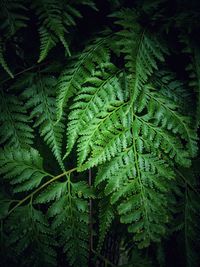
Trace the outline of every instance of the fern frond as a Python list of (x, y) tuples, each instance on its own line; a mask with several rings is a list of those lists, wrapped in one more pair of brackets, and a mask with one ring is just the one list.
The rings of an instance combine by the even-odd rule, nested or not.
[(100, 254), (104, 240), (114, 218), (114, 211), (112, 206), (110, 205), (109, 200), (108, 198), (104, 197), (104, 198), (100, 200), (99, 207), (99, 232), (98, 241), (97, 250)]
[[(105, 195), (111, 195), (111, 205), (119, 201), (123, 202), (118, 206), (118, 211), (121, 216), (121, 222), (130, 224), (131, 222), (133, 224), (128, 227), (129, 231), (134, 233), (134, 239), (138, 242), (140, 247), (143, 247), (149, 245), (150, 240), (158, 241), (160, 237), (164, 234), (165, 230), (164, 224), (168, 221), (169, 217), (165, 193), (169, 190), (169, 184), (165, 178), (171, 179), (174, 175), (172, 170), (165, 165), (163, 167), (164, 162), (156, 157), (153, 157), (149, 154), (141, 154), (143, 145), (141, 140), (137, 140), (136, 145), (122, 153), (117, 157), (107, 163), (97, 176), (96, 182), (97, 184), (107, 179), (107, 185), (105, 188)], [(120, 199), (126, 198), (124, 202)], [(156, 203), (160, 203), (158, 208)]]
[[(172, 191), (170, 180), (175, 178), (171, 159), (175, 159), (178, 164), (189, 167), (190, 163), (190, 157), (196, 155), (197, 147), (197, 138), (195, 130), (191, 127), (192, 121), (190, 117), (185, 115), (174, 100), (164, 94), (166, 85), (159, 84), (151, 79), (157, 66), (156, 61), (163, 61), (163, 55), (166, 51), (153, 36), (149, 36), (135, 21), (131, 10), (121, 12), (122, 20), (118, 23), (126, 29), (117, 33), (116, 45), (125, 55), (125, 65), (126, 71), (124, 79), (125, 83), (121, 83), (119, 75), (115, 76), (114, 86), (105, 83), (105, 90), (95, 72), (92, 77), (86, 80), (87, 87), (83, 85), (75, 99), (69, 118), (68, 129), (68, 141), (69, 153), (77, 140), (78, 165), (80, 171), (96, 166), (100, 169), (96, 179), (96, 186), (105, 180), (106, 184), (104, 191), (105, 195), (109, 196), (111, 205), (121, 202), (118, 206), (118, 212), (122, 223), (128, 224), (128, 230), (134, 234), (134, 239), (140, 248), (148, 246), (151, 241), (159, 242), (166, 232), (166, 225), (171, 217), (170, 203), (168, 194)], [(103, 78), (106, 72), (110, 73), (111, 64), (101, 75)], [(117, 95), (115, 91), (124, 92)]]
[(55, 202), (51, 206), (48, 211), (49, 217), (54, 217), (52, 226), (56, 231), (59, 237), (59, 241), (60, 245), (64, 247), (64, 253), (66, 253), (68, 257), (67, 258), (71, 266), (81, 266), (87, 266), (87, 262), (89, 246), (88, 242), (89, 234), (89, 230), (88, 225), (89, 221), (88, 208), (88, 201), (81, 198), (82, 194), (86, 199), (89, 192), (89, 187), (86, 194), (79, 192), (78, 188), (82, 188), (80, 184), (72, 183), (68, 181), (67, 192), (66, 194), (62, 196)]
[[(76, 25), (76, 18), (81, 18), (82, 16), (78, 9), (75, 7), (76, 3), (74, 4), (63, 1), (49, 0), (43, 0), (39, 1), (34, 1), (33, 6), (38, 17), (39, 25), (40, 40), (41, 44), (40, 49), (40, 55), (38, 61), (39, 62), (45, 59), (51, 49), (59, 42), (64, 46), (68, 55), (71, 55), (69, 47), (69, 43), (66, 37), (66, 33), (68, 33), (68, 31), (72, 26)], [(89, 1), (86, 4), (91, 5), (91, 1)], [(80, 4), (85, 4), (84, 2), (82, 3)]]
[(67, 190), (67, 182), (57, 182), (50, 184), (43, 192), (38, 195), (35, 201), (35, 203), (47, 203), (51, 201), (56, 200), (61, 198), (61, 196), (65, 194)]
[(39, 57), (38, 62), (39, 63), (45, 59), (49, 52), (56, 44), (56, 42), (51, 34), (47, 31), (45, 27), (41, 27), (39, 30), (40, 38), (41, 45), (40, 46), (40, 53)]
[[(62, 2), (51, 0), (46, 1), (42, 0), (43, 1), (36, 1), (32, 4), (38, 17), (39, 21), (40, 29), (39, 27), (41, 45), (40, 50), (40, 54), (38, 62), (41, 62), (47, 55), (50, 49), (54, 47), (56, 43), (55, 41), (60, 40), (63, 44), (64, 37), (66, 30), (63, 24), (62, 17)], [(54, 39), (54, 43), (52, 40)]]
[[(156, 157), (149, 154), (141, 154), (142, 151), (141, 140), (137, 140), (137, 143), (127, 151), (122, 153), (104, 166), (99, 172), (97, 176), (96, 183), (99, 183), (107, 179), (107, 185), (105, 188), (105, 195), (111, 195), (111, 204), (121, 201), (118, 207), (118, 211), (121, 216), (121, 222), (131, 224), (128, 228), (130, 232), (134, 232), (134, 239), (138, 242), (140, 247), (143, 247), (149, 245), (150, 240), (158, 241), (160, 236), (164, 234), (164, 225), (169, 217), (165, 193), (169, 190), (169, 184), (166, 179), (172, 179), (174, 176), (173, 171), (161, 160)], [(123, 197), (127, 200), (122, 201)]]
[(23, 97), (27, 99), (26, 106), (27, 108), (31, 108), (31, 117), (35, 118), (35, 122), (34, 127), (39, 126), (40, 134), (44, 139), (44, 140), (51, 149), (62, 169), (64, 170), (61, 154), (62, 146), (62, 134), (64, 130), (64, 125), (61, 121), (55, 125), (56, 117), (55, 88), (56, 81), (55, 78), (44, 75), (43, 76), (39, 75), (33, 75), (33, 78), (30, 79), (31, 85), (22, 93)]
[(76, 2), (81, 4), (84, 5), (88, 6), (97, 11), (98, 10), (94, 2), (92, 1), (94, 0), (77, 0)]
[(0, 156), (0, 165), (1, 169), (0, 172), (4, 177), (5, 179), (9, 179), (10, 183), (14, 186), (14, 192), (19, 192), (31, 190), (39, 185), (44, 177), (49, 176), (49, 174), (44, 171), (42, 164), (43, 164), (42, 159), (36, 149), (31, 148), (28, 150), (23, 149), (19, 150), (14, 150), (14, 152), (11, 148), (7, 148), (1, 151)]
[(9, 38), (15, 34), (18, 30), (27, 26), (27, 22), (28, 18), (25, 14), (25, 12), (27, 9), (23, 0), (3, 0), (1, 1), (0, 10), (1, 15), (0, 20), (0, 29), (2, 33), (6, 39)]
[[(108, 1), (102, 4), (97, 1), (104, 14), (110, 10), (120, 9), (105, 22), (109, 29), (94, 37), (92, 42), (88, 42), (83, 50), (79, 50), (84, 39), (100, 26), (95, 25), (82, 32), (86, 25), (75, 24), (83, 15), (87, 17), (82, 21), (89, 25), (93, 20), (96, 13), (88, 11), (83, 5), (96, 9), (94, 0), (37, 0), (33, 1), (15, 0), (2, 0), (0, 6), (1, 15), (0, 22), (0, 64), (9, 75), (13, 77), (9, 67), (15, 71), (14, 81), (9, 78), (2, 80), (2, 90), (0, 94), (0, 142), (4, 147), (0, 152), (0, 176), (2, 177), (0, 193), (0, 238), (2, 246), (0, 260), (3, 266), (61, 266), (85, 267), (96, 262), (92, 252), (102, 261), (101, 250), (105, 250), (105, 264), (135, 266), (161, 266), (174, 264), (163, 256), (168, 237), (173, 239), (180, 234), (180, 244), (183, 249), (183, 255), (186, 267), (197, 267), (199, 260), (199, 196), (197, 180), (193, 180), (194, 162), (197, 155), (200, 108), (200, 55), (198, 45), (198, 25), (189, 21), (191, 33), (188, 33), (185, 44), (189, 56), (183, 55), (176, 49), (182, 45), (172, 36), (174, 32), (183, 32), (179, 25), (188, 16), (179, 11), (187, 5), (178, 3), (171, 14), (165, 0), (155, 0), (155, 8), (145, 0), (140, 4), (138, 0), (134, 1), (136, 9), (123, 9), (123, 3), (133, 6), (126, 1)], [(188, 78), (182, 66), (172, 66), (184, 82), (180, 82), (169, 69), (176, 58), (185, 63), (190, 60)], [(55, 173), (59, 167), (63, 171), (54, 176), (47, 172), (43, 166), (43, 160), (38, 151), (32, 147), (33, 142), (46, 155), (45, 165)], [(39, 50), (38, 62), (44, 61), (55, 47), (60, 51), (59, 55), (51, 54), (52, 61), (34, 65), (34, 51)], [(64, 160), (67, 156), (70, 169), (65, 171)], [(61, 59), (63, 50), (68, 59), (65, 64)], [(191, 79), (191, 91), (186, 86), (187, 78)], [(167, 27), (171, 27), (171, 31), (162, 36)], [(86, 170), (89, 170), (89, 186), (87, 182)], [(97, 222), (90, 217), (98, 213)], [(13, 60), (7, 64), (7, 47), (9, 58)], [(167, 17), (175, 14), (173, 19), (169, 22)], [(100, 16), (95, 21), (104, 23)], [(38, 30), (40, 45), (35, 35)], [(160, 27), (158, 18), (165, 25)], [(28, 25), (26, 13), (31, 19)], [(66, 140), (62, 139), (66, 128)], [(93, 237), (93, 232), (97, 228), (97, 235)], [(35, 130), (35, 140), (32, 129), (30, 124)], [(77, 41), (77, 36), (85, 37)], [(170, 46), (170, 56), (166, 45)], [(197, 19), (198, 11), (193, 13)], [(109, 257), (111, 253), (118, 256)], [(66, 150), (63, 158), (64, 145)], [(113, 241), (114, 246), (109, 245)]]
[(138, 130), (141, 130), (143, 134), (143, 138), (147, 140), (144, 140), (151, 145), (151, 141), (154, 145), (154, 149), (160, 148), (163, 152), (168, 154), (170, 158), (174, 159), (177, 163), (183, 166), (190, 166), (191, 161), (189, 159), (189, 154), (184, 148), (180, 140), (166, 130), (159, 127), (152, 123), (151, 124), (151, 119), (152, 117), (148, 115), (144, 115), (146, 116), (138, 117), (135, 122), (135, 127), (138, 127)]
[(148, 31), (140, 26), (137, 21), (137, 15), (135, 11), (130, 9), (125, 9), (123, 10), (112, 15), (112, 16), (117, 18), (116, 24), (120, 25), (123, 29), (116, 33), (115, 48), (116, 51), (124, 54), (125, 65), (130, 74), (128, 77), (130, 85), (130, 93), (132, 101), (135, 101), (140, 94), (142, 90), (143, 86), (155, 69), (158, 69), (157, 62), (161, 62), (164, 61), (164, 56), (167, 52), (165, 46), (160, 42), (156, 36), (148, 33)]
[[(52, 266), (56, 266), (56, 252), (55, 250), (56, 242), (54, 238), (54, 232), (50, 228), (47, 221), (45, 217), (40, 210), (36, 210), (32, 205), (27, 205), (22, 207), (17, 208), (15, 212), (12, 214), (6, 222), (6, 226), (8, 230), (8, 239), (7, 237), (8, 246), (11, 250), (20, 266), (40, 266), (45, 265)], [(25, 254), (29, 252), (29, 256), (26, 261), (22, 261)]]
[[(188, 116), (183, 115), (178, 112), (175, 103), (158, 93), (153, 91), (143, 91), (146, 99), (143, 106), (148, 109), (148, 113), (142, 116), (135, 114), (134, 126), (135, 132), (141, 132), (147, 151), (149, 146), (151, 150), (160, 149), (165, 153), (176, 160), (177, 163), (183, 166), (190, 166), (189, 153), (193, 156), (196, 155), (197, 149), (197, 137), (195, 132), (192, 128)], [(87, 156), (91, 151), (91, 156), (86, 164), (83, 165), (82, 168), (89, 168), (109, 160), (124, 150), (130, 145), (131, 135), (130, 115), (126, 115), (127, 111), (126, 110), (130, 108), (127, 104), (123, 103), (114, 109), (110, 107), (108, 111), (106, 111), (106, 105), (104, 112), (101, 112), (92, 119), (88, 127), (87, 125), (84, 130), (84, 125), (82, 125), (83, 130), (80, 131), (80, 135), (85, 134), (85, 136), (81, 136), (78, 141), (78, 153), (80, 153), (82, 148), (84, 152)], [(185, 148), (180, 140), (173, 134), (179, 133), (183, 139), (188, 142), (188, 152)], [(91, 141), (90, 136), (92, 134), (94, 143), (89, 143)], [(106, 124), (107, 131), (100, 130), (104, 128)], [(88, 143), (91, 145), (90, 149), (87, 148)], [(113, 125), (113, 121), (115, 121), (115, 125)], [(83, 161), (79, 163), (80, 165)]]
[[(169, 97), (164, 94), (165, 88), (159, 88), (157, 83), (148, 84), (148, 75), (152, 74), (153, 67), (142, 81), (141, 89), (135, 100), (131, 87), (133, 82), (129, 78), (129, 68), (127, 82), (129, 86), (123, 87), (119, 75), (114, 75), (115, 79), (111, 87), (110, 83), (112, 66), (108, 64), (101, 76), (103, 79), (99, 80), (98, 72), (86, 80), (87, 87), (83, 85), (76, 98), (69, 116), (68, 131), (69, 137), (67, 146), (72, 147), (77, 140), (78, 163), (79, 171), (81, 171), (98, 165), (101, 170), (97, 176), (96, 185), (106, 180), (105, 194), (110, 197), (111, 205), (122, 202), (118, 207), (118, 211), (122, 223), (128, 224), (128, 230), (134, 234), (134, 239), (141, 248), (149, 245), (151, 241), (159, 242), (166, 231), (166, 225), (171, 217), (171, 212), (168, 194), (172, 190), (170, 181), (175, 178), (171, 159), (175, 159), (178, 164), (189, 167), (190, 163), (190, 157), (196, 155), (197, 139), (196, 133), (191, 126), (192, 122), (190, 117), (181, 113), (182, 109)], [(105, 83), (105, 90), (102, 84), (105, 73), (109, 73), (109, 84)], [(142, 56), (148, 59), (148, 52)], [(117, 95), (116, 91), (122, 92)]]
[[(153, 78), (153, 82), (152, 82), (162, 95), (166, 96), (176, 103), (183, 112), (190, 112), (191, 102), (192, 104), (191, 96), (186, 85), (183, 82), (179, 81), (174, 73), (168, 70), (159, 70), (158, 72), (157, 70)], [(187, 97), (187, 103), (185, 100)]]
[(79, 92), (82, 85), (88, 77), (90, 77), (93, 72), (96, 65), (100, 65), (109, 61), (109, 52), (106, 43), (105, 37), (101, 38), (97, 38), (92, 44), (87, 46), (85, 50), (79, 55), (73, 58), (61, 74), (58, 80), (57, 91), (58, 92), (57, 97), (57, 119), (58, 121), (62, 118), (64, 110), (67, 104), (70, 97)]
[(172, 131), (174, 133), (179, 133), (183, 139), (187, 142), (187, 148), (191, 156), (194, 157), (197, 153), (197, 135), (195, 130), (192, 126), (192, 118), (188, 116), (184, 115), (183, 115), (177, 110), (178, 108), (177, 104), (169, 99), (168, 99), (160, 94), (157, 93), (152, 91), (151, 93), (147, 93), (150, 99), (148, 107), (149, 111), (149, 115), (155, 117), (156, 121), (157, 119), (161, 125), (168, 130)]
[[(109, 67), (109, 72), (96, 72), (93, 77), (87, 79), (85, 83), (89, 86), (83, 86), (80, 92), (75, 99), (76, 103), (71, 106), (72, 111), (69, 115), (70, 122), (68, 125), (68, 142), (67, 151), (66, 155), (68, 155), (73, 147), (78, 135), (82, 135), (79, 140), (78, 149), (79, 155), (78, 163), (81, 164), (86, 158), (89, 152), (93, 142), (95, 138), (96, 130), (91, 123), (91, 128), (86, 131), (81, 132), (85, 125), (89, 124), (95, 116), (101, 112), (102, 108), (106, 108), (110, 106), (110, 102), (114, 102), (117, 94), (118, 88), (120, 92), (120, 86), (117, 77), (118, 71), (112, 64), (105, 66)], [(103, 77), (100, 76), (103, 75)]]
[(2, 67), (8, 74), (11, 78), (15, 78), (14, 77), (8, 66), (6, 61), (4, 57), (4, 54), (3, 47), (1, 39), (0, 40), (0, 64)]
[(27, 9), (24, 4), (22, 0), (2, 0), (0, 6), (0, 11), (1, 15), (0, 20), (0, 29), (1, 33), (0, 42), (0, 64), (3, 68), (8, 74), (11, 78), (15, 78), (9, 67), (5, 59), (4, 54), (4, 44), (5, 46), (7, 40), (11, 38), (14, 35), (22, 28), (26, 27), (28, 18), (25, 14), (25, 12)]
[(0, 129), (0, 143), (14, 148), (22, 148), (32, 144), (33, 142), (33, 131), (27, 122), (31, 121), (26, 113), (26, 110), (22, 102), (16, 96), (5, 93), (1, 90), (0, 95), (0, 120), (1, 124)]
[(73, 192), (77, 197), (87, 199), (91, 198), (95, 198), (95, 196), (93, 188), (91, 186), (89, 187), (87, 183), (84, 181), (80, 181), (72, 184)]

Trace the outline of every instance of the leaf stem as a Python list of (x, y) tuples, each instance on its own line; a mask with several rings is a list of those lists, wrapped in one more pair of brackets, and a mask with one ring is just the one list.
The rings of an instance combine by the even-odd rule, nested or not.
[(34, 69), (37, 68), (41, 67), (42, 66), (46, 65), (50, 62), (48, 61), (44, 62), (43, 63), (31, 66), (13, 75), (13, 77), (10, 77), (6, 79), (1, 82), (0, 81), (0, 85), (1, 85), (8, 81), (12, 79), (14, 79), (18, 76), (19, 76), (24, 73)]
[(77, 168), (72, 168), (74, 169), (71, 169), (58, 175), (53, 177), (53, 178), (49, 180), (34, 191), (21, 200), (8, 212), (7, 216), (9, 216), (15, 209), (21, 205), (27, 200), (30, 198), (31, 198), (42, 189), (51, 183), (60, 178), (77, 170)]

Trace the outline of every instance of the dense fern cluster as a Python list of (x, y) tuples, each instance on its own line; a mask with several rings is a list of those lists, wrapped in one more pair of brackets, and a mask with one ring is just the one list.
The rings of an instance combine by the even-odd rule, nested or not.
[[(108, 17), (109, 24), (89, 41), (77, 43), (75, 36), (81, 28), (79, 21), (89, 14), (98, 13), (98, 6), (91, 0), (80, 1), (50, 0), (34, 1), (30, 2), (21, 0), (9, 1), (3, 0), (1, 4), (0, 47), (0, 63), (3, 68), (2, 73), (0, 100), (0, 142), (2, 146), (0, 153), (0, 173), (2, 177), (0, 195), (1, 245), (1, 261), (4, 266), (96, 266), (97, 257), (102, 260), (107, 238), (114, 224), (119, 231), (119, 266), (167, 266), (178, 263), (165, 260), (165, 246), (177, 236), (182, 240), (179, 245), (184, 248), (183, 259), (187, 267), (198, 267), (199, 215), (198, 163), (198, 133), (200, 109), (200, 90), (199, 81), (200, 75), (199, 40), (192, 37), (191, 31), (197, 32), (196, 26), (190, 22), (190, 34), (185, 30), (180, 11), (178, 0), (176, 25), (171, 25), (166, 17), (166, 1), (155, 1), (154, 5), (144, 2), (135, 1), (135, 9), (124, 1), (107, 1), (111, 13)], [(173, 44), (167, 41), (166, 35), (171, 38), (170, 30), (178, 33), (176, 42), (182, 49), (181, 57), (185, 58), (186, 72), (183, 67), (173, 69), (171, 65), (176, 64)], [(27, 38), (36, 30), (34, 57), (26, 55)], [(158, 21), (162, 17), (163, 27), (160, 27)], [(8, 57), (14, 53), (13, 63)], [(24, 62), (22, 66), (17, 62)]]

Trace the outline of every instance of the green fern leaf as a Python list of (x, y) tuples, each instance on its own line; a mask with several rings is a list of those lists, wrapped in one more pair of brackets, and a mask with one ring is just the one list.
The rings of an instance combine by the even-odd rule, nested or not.
[(0, 22), (0, 29), (5, 37), (7, 39), (14, 35), (19, 30), (27, 26), (27, 22), (28, 18), (25, 14), (25, 12), (27, 9), (23, 0), (3, 0), (2, 2), (1, 0), (0, 11), (1, 15)]
[(0, 120), (1, 124), (0, 129), (0, 142), (1, 144), (5, 144), (11, 147), (16, 148), (22, 148), (32, 144), (33, 142), (33, 131), (27, 122), (31, 121), (26, 113), (26, 109), (23, 106), (23, 104), (16, 96), (5, 93), (1, 90), (0, 95)]
[(2, 42), (0, 38), (0, 64), (3, 68), (9, 75), (11, 78), (15, 78), (14, 77), (7, 64), (4, 58), (3, 48), (2, 47)]
[[(110, 102), (114, 101), (116, 97), (118, 89), (120, 89), (119, 83), (116, 77), (119, 71), (112, 65), (106, 65), (106, 67), (109, 67), (109, 72), (97, 72), (93, 77), (86, 80), (86, 84), (90, 84), (91, 85), (86, 87), (83, 85), (82, 89), (75, 99), (76, 103), (71, 106), (72, 111), (69, 115), (70, 122), (68, 125), (68, 144), (67, 151), (66, 155), (68, 155), (73, 147), (78, 135), (83, 135), (79, 140), (78, 148), (79, 154), (79, 159), (78, 161), (80, 165), (86, 158), (90, 150), (90, 146), (92, 146), (92, 143), (95, 138), (96, 131), (99, 129), (95, 129), (92, 124), (90, 129), (81, 133), (81, 129), (84, 129), (84, 126), (88, 124), (95, 116), (100, 113), (102, 108), (105, 107), (110, 106)], [(106, 77), (100, 78), (101, 74)]]
[[(139, 247), (144, 247), (149, 245), (150, 240), (158, 241), (160, 237), (165, 233), (165, 229), (164, 224), (168, 221), (169, 217), (165, 193), (169, 188), (169, 184), (165, 178), (172, 179), (174, 176), (172, 170), (165, 165), (163, 167), (163, 161), (159, 161), (159, 159), (148, 154), (141, 154), (135, 151), (138, 146), (132, 150), (130, 150), (123, 153), (114, 160), (116, 162), (107, 163), (97, 176), (97, 184), (104, 180), (108, 180), (107, 186), (105, 188), (105, 192), (107, 195), (111, 195), (111, 204), (117, 203), (120, 199), (121, 203), (118, 207), (118, 211), (121, 217), (121, 223), (131, 224), (128, 228), (130, 232), (133, 232), (135, 241), (139, 243)], [(122, 201), (123, 197), (127, 200)], [(133, 162), (135, 162), (135, 166), (134, 166)]]
[[(121, 222), (128, 225), (128, 230), (133, 233), (134, 239), (140, 248), (148, 246), (152, 241), (159, 242), (166, 232), (166, 226), (170, 219), (172, 212), (170, 208), (172, 202), (169, 196), (172, 192), (171, 180), (175, 179), (174, 164), (189, 167), (191, 163), (190, 158), (195, 156), (197, 152), (197, 135), (192, 126), (192, 118), (185, 115), (183, 108), (179, 106), (172, 97), (165, 95), (166, 88), (172, 87), (170, 79), (167, 85), (155, 81), (154, 71), (157, 67), (156, 61), (163, 61), (164, 48), (137, 24), (134, 29), (134, 15), (130, 10), (122, 12), (121, 24), (126, 30), (117, 34), (116, 45), (123, 48), (121, 52), (125, 54), (125, 72), (123, 72), (123, 83), (120, 75), (114, 75), (114, 81), (111, 74), (114, 65), (108, 64), (99, 77), (99, 69), (89, 78), (79, 91), (71, 107), (72, 111), (69, 115), (68, 130), (68, 154), (77, 141), (78, 165), (78, 170), (82, 171), (97, 166), (99, 170), (95, 184), (96, 186), (103, 182), (105, 195), (109, 196), (111, 205), (118, 204), (118, 212)], [(128, 48), (124, 46), (124, 37), (129, 44)], [(173, 164), (172, 159), (176, 160)]]
[(148, 107), (150, 116), (155, 116), (156, 119), (161, 123), (162, 127), (164, 127), (168, 130), (172, 130), (173, 134), (179, 132), (181, 136), (187, 143), (187, 148), (191, 156), (194, 157), (197, 153), (197, 135), (194, 128), (190, 125), (192, 125), (192, 118), (181, 114), (177, 111), (178, 107), (176, 103), (157, 93), (152, 91), (150, 94), (148, 93), (150, 101), (149, 100), (149, 105)]
[[(69, 48), (69, 43), (65, 35), (69, 32), (70, 27), (76, 25), (76, 18), (81, 18), (82, 16), (78, 9), (72, 4), (64, 1), (48, 0), (42, 0), (40, 1), (34, 1), (33, 6), (39, 21), (39, 29), (41, 46), (40, 47), (40, 55), (38, 61), (39, 62), (45, 59), (51, 49), (59, 42), (64, 46), (68, 55), (71, 55)], [(89, 3), (85, 3), (90, 5), (91, 1), (87, 1)], [(84, 2), (80, 4), (84, 4)]]
[(1, 15), (0, 20), (0, 28), (1, 32), (0, 45), (0, 64), (3, 68), (8, 74), (11, 78), (15, 78), (9, 67), (5, 59), (4, 54), (4, 44), (5, 46), (7, 40), (11, 38), (14, 35), (22, 28), (26, 27), (28, 18), (25, 14), (25, 12), (27, 9), (24, 4), (23, 1), (19, 0), (3, 0), (1, 1), (0, 10)]
[(31, 148), (28, 150), (23, 149), (14, 151), (10, 148), (6, 148), (5, 150), (1, 150), (0, 157), (0, 165), (1, 169), (0, 172), (4, 177), (5, 179), (9, 179), (10, 183), (14, 186), (14, 192), (28, 191), (39, 185), (44, 177), (49, 176), (49, 174), (44, 171), (42, 164), (42, 159), (36, 149)]
[(35, 203), (46, 203), (51, 201), (54, 200), (61, 198), (61, 196), (65, 194), (67, 190), (67, 183), (65, 182), (55, 182), (48, 186), (45, 191), (44, 191), (38, 195), (35, 201)]
[(87, 46), (85, 50), (78, 56), (74, 57), (61, 74), (58, 80), (57, 91), (58, 91), (57, 100), (57, 119), (58, 121), (62, 118), (64, 110), (70, 97), (71, 97), (75, 94), (80, 91), (81, 86), (85, 81), (93, 72), (95, 65), (100, 65), (103, 63), (107, 62), (109, 58), (109, 54), (108, 50), (106, 46), (106, 38), (98, 38), (92, 44)]
[(98, 241), (97, 250), (100, 254), (102, 246), (107, 233), (108, 232), (112, 222), (114, 218), (114, 211), (112, 206), (110, 205), (109, 200), (109, 199), (105, 197), (100, 201), (99, 206), (99, 232)]
[(56, 117), (56, 113), (55, 115), (56, 110), (55, 95), (55, 86), (56, 82), (55, 78), (44, 75), (45, 76), (37, 75), (33, 75), (30, 79), (30, 87), (26, 89), (23, 93), (23, 97), (27, 99), (26, 107), (32, 109), (31, 113), (31, 117), (35, 118), (35, 122), (34, 127), (39, 126), (40, 131), (40, 135), (44, 138), (44, 141), (48, 144), (59, 163), (61, 168), (64, 170), (64, 166), (62, 160), (61, 154), (62, 146), (62, 134), (64, 130), (64, 125), (61, 121), (55, 125)]
[[(188, 92), (187, 87), (184, 82), (179, 81), (174, 73), (168, 70), (159, 70), (158, 72), (157, 70), (152, 80), (153, 82), (151, 83), (155, 84), (156, 88), (158, 88), (162, 95), (167, 96), (168, 100), (170, 98), (172, 101), (179, 105), (180, 109), (184, 112), (186, 113), (190, 113), (191, 104), (192, 102), (190, 93)], [(187, 97), (187, 103), (185, 100)]]
[[(80, 266), (80, 261), (82, 267), (87, 266), (88, 250), (89, 250), (88, 243), (89, 232), (88, 231), (89, 218), (88, 213), (88, 201), (81, 198), (79, 190), (77, 190), (81, 184), (77, 185), (74, 183), (70, 183), (70, 187), (68, 186), (68, 190), (67, 194), (63, 195), (59, 200), (55, 201), (49, 209), (48, 213), (50, 217), (54, 217), (52, 226), (56, 231), (59, 237), (59, 241), (60, 245), (64, 247), (64, 251), (67, 255), (67, 258), (71, 266)], [(87, 194), (83, 193), (84, 197), (88, 196), (88, 191)]]
[(87, 183), (83, 181), (78, 181), (80, 182), (73, 183), (72, 186), (74, 194), (78, 197), (87, 199), (90, 198), (95, 198), (95, 196), (94, 191), (92, 187), (88, 187), (88, 184)]
[(129, 71), (130, 75), (128, 75), (130, 89), (130, 93), (132, 101), (135, 101), (140, 94), (142, 90), (143, 86), (155, 69), (157, 69), (157, 61), (161, 62), (164, 61), (164, 56), (167, 52), (166, 47), (160, 42), (156, 36), (148, 33), (146, 29), (142, 28), (137, 21), (137, 16), (135, 11), (130, 9), (125, 9), (112, 15), (112, 17), (117, 17), (117, 21), (115, 23), (121, 26), (123, 29), (116, 33), (116, 39), (114, 49), (118, 53), (123, 53), (126, 67)]
[(47, 56), (49, 52), (56, 44), (56, 43), (53, 38), (53, 36), (44, 28), (46, 27), (41, 27), (39, 30), (41, 46), (40, 47), (40, 55), (38, 60), (38, 64), (39, 63), (44, 60)]
[[(8, 244), (17, 262), (21, 266), (42, 266), (40, 265), (56, 266), (56, 254), (55, 250), (56, 242), (54, 238), (54, 232), (50, 228), (47, 221), (41, 211), (37, 210), (30, 205), (26, 205), (28, 206), (19, 207), (9, 218), (6, 222), (6, 225), (9, 232), (7, 240)], [(23, 258), (29, 251), (29, 258), (24, 263)]]
[(94, 0), (79, 0), (75, 2), (82, 4), (83, 5), (84, 5), (88, 6), (97, 11), (98, 11), (98, 9), (93, 1)]
[[(165, 239), (179, 235), (186, 267), (197, 267), (199, 260), (199, 226), (199, 199), (197, 182), (194, 178), (194, 162), (198, 152), (198, 131), (200, 112), (200, 57), (197, 38), (192, 38), (198, 31), (198, 24), (189, 22), (190, 32), (184, 42), (188, 55), (183, 55), (176, 49), (180, 45), (177, 38), (173, 38), (172, 33), (186, 31), (188, 15), (175, 10), (173, 21), (177, 25), (162, 37), (162, 33), (173, 23), (164, 20), (169, 11), (164, 0), (154, 0), (156, 5), (135, 1), (136, 10), (127, 8), (113, 14), (106, 22), (112, 28), (93, 38), (82, 52), (76, 52), (82, 45), (81, 40), (76, 41), (79, 32), (85, 25), (76, 25), (77, 20), (88, 14), (92, 22), (94, 13), (88, 13), (83, 4), (96, 10), (93, 0), (36, 0), (32, 3), (21, 0), (2, 0), (0, 7), (2, 15), (0, 19), (0, 64), (9, 75), (13, 77), (6, 60), (6, 48), (10, 49), (8, 54), (13, 60), (11, 65), (15, 72), (15, 80), (3, 79), (0, 95), (0, 142), (4, 147), (0, 152), (0, 174), (2, 178), (0, 194), (1, 244), (2, 245), (0, 260), (3, 266), (51, 266), (64, 265), (78, 267), (85, 267), (94, 260), (92, 253), (96, 254), (102, 261), (104, 258), (101, 254), (102, 245), (105, 249), (105, 265), (111, 238), (117, 232), (110, 226), (119, 226), (119, 234), (120, 240), (116, 247), (119, 253), (119, 262), (115, 265), (140, 266), (166, 265), (164, 258)], [(38, 50), (37, 40), (32, 39), (34, 43), (26, 42), (27, 37), (34, 37), (35, 31), (39, 32), (40, 48), (38, 62), (44, 61), (54, 47), (64, 49), (67, 60), (66, 65), (52, 53), (53, 62), (33, 65), (34, 53), (26, 57), (27, 53)], [(59, 166), (63, 173), (53, 176), (43, 169), (43, 160), (36, 149), (32, 148), (33, 142), (45, 153), (48, 146), (55, 157), (55, 162), (48, 158), (46, 164), (55, 174)], [(188, 67), (190, 84), (181, 66), (172, 66), (185, 81), (181, 82), (166, 68), (174, 63), (174, 56), (184, 62), (191, 61)], [(113, 10), (120, 9), (123, 5), (119, 0), (101, 6)], [(95, 214), (95, 207), (99, 218), (94, 222), (90, 217)], [(64, 159), (69, 156), (66, 165), (73, 169), (65, 170)], [(93, 169), (90, 173), (88, 185), (85, 171)], [(199, 13), (188, 10), (196, 20)], [(98, 236), (92, 238), (93, 232), (96, 228)], [(91, 199), (95, 199), (96, 195), (99, 200), (93, 202), (91, 207)], [(27, 13), (32, 23), (27, 24)], [(172, 54), (168, 56), (167, 43)], [(109, 234), (108, 245), (103, 246)], [(32, 129), (29, 124), (35, 128), (35, 138)], [(164, 25), (160, 28), (160, 17)], [(65, 128), (67, 138), (63, 140)], [(64, 158), (62, 149), (66, 146)], [(63, 257), (62, 253), (66, 254), (66, 263)], [(92, 35), (90, 30), (85, 37)], [(187, 81), (190, 86), (190, 91), (186, 85)], [(93, 250), (93, 241), (97, 251)], [(152, 251), (155, 257), (149, 257)], [(186, 176), (181, 175), (182, 169)], [(71, 49), (75, 55), (71, 56)], [(76, 45), (71, 48), (71, 43)], [(182, 22), (184, 27), (180, 28)], [(26, 30), (21, 29), (28, 26)]]

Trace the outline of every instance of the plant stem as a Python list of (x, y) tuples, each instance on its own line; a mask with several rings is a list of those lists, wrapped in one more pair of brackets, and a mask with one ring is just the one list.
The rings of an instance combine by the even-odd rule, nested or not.
[(47, 181), (47, 182), (43, 184), (38, 188), (27, 196), (21, 200), (8, 212), (7, 216), (9, 216), (15, 209), (21, 205), (27, 200), (30, 198), (31, 198), (42, 189), (51, 183), (64, 176), (65, 175), (70, 174), (72, 172), (77, 170), (77, 168), (72, 168), (74, 169), (69, 170), (58, 175), (53, 177), (53, 178)]
[(40, 64), (36, 65), (34, 65), (23, 70), (15, 74), (13, 78), (10, 77), (2, 81), (0, 84), (1, 85), (8, 81), (12, 79), (14, 79), (18, 76), (19, 76), (24, 73), (34, 69), (38, 67), (40, 67), (49, 63), (49, 60), (48, 62), (44, 62)]

